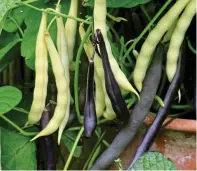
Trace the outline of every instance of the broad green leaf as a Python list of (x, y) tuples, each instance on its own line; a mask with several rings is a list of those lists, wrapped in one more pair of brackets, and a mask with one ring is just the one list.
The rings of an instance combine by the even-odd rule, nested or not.
[(5, 129), (1, 129), (1, 144), (2, 142), (1, 149), (2, 149), (1, 160), (2, 170), (35, 170), (36, 168), (36, 153), (35, 142), (30, 142), (30, 140), (31, 138), (23, 136), (13, 132), (9, 131)]
[(12, 8), (16, 6), (16, 3), (20, 2), (20, 0), (0, 0), (0, 21), (1, 21), (6, 13)]
[[(27, 121), (28, 115), (27, 113), (23, 113), (19, 111), (13, 110), (10, 111), (6, 113), (6, 117), (16, 124), (21, 127), (23, 127)], [(23, 95), (22, 99), (18, 105), (17, 104), (17, 108), (26, 109), (24, 110), (29, 111), (31, 106), (33, 97), (33, 93), (23, 93)], [(4, 128), (11, 130), (15, 130), (15, 128), (2, 119), (0, 117), (0, 125)], [(35, 130), (31, 132), (35, 132), (38, 130)]]
[[(3, 29), (8, 32), (15, 32), (18, 28), (16, 24), (17, 23), (20, 27), (21, 25), (22, 24), (24, 20), (27, 15), (27, 12), (31, 9), (29, 8), (24, 6), (20, 6), (16, 8), (15, 8), (10, 12), (8, 16), (12, 17), (11, 18), (7, 17), (5, 21)], [(15, 24), (12, 19), (13, 19), (17, 22)]]
[[(38, 30), (39, 28), (42, 12), (32, 9), (28, 11), (27, 14), (28, 17), (25, 18), (25, 23), (27, 27), (25, 31), (25, 33), (24, 37), (22, 41), (21, 50), (21, 55), (26, 58), (25, 59), (26, 63), (28, 67), (34, 70), (35, 68), (35, 48)], [(54, 4), (48, 3), (47, 4), (43, 1), (38, 1), (40, 2), (33, 3), (31, 4), (39, 8), (54, 8), (55, 6)], [(57, 31), (56, 22), (54, 22), (51, 27), (50, 29), (50, 33), (54, 42), (55, 44), (56, 42), (56, 35)], [(69, 10), (70, 2), (71, 1), (64, 1), (66, 2), (62, 3), (61, 2), (62, 8), (61, 12), (67, 14)], [(48, 23), (49, 23), (54, 16), (55, 15), (48, 15), (47, 17)], [(66, 20), (64, 17), (64, 21)]]
[(22, 98), (22, 94), (20, 90), (14, 87), (10, 86), (2, 86), (4, 87), (0, 87), (0, 114), (1, 114), (5, 113), (9, 111), (13, 108), (20, 102)]
[(148, 152), (143, 155), (143, 156), (138, 159), (131, 170), (133, 171), (136, 170), (147, 170), (151, 171), (156, 170), (177, 170), (175, 164), (171, 161), (169, 159), (165, 158), (163, 154), (159, 152)]
[[(136, 6), (142, 4), (149, 2), (151, 0), (107, 0), (107, 7), (112, 8), (131, 8)], [(84, 0), (85, 4), (83, 5), (88, 6), (89, 6), (93, 7), (94, 5), (94, 0)]]
[[(16, 54), (15, 51), (16, 49), (13, 48), (17, 46), (16, 45), (20, 42), (20, 37), (19, 39), (18, 35), (15, 35), (13, 36), (9, 39), (8, 37), (9, 43), (5, 46), (1, 48), (0, 46), (0, 72), (10, 63)], [(13, 50), (12, 52), (8, 54), (8, 52), (12, 49)], [(7, 40), (3, 39), (3, 42)], [(1, 36), (0, 38), (1, 40)]]
[[(77, 132), (71, 131), (65, 131), (62, 136), (62, 140), (65, 146), (67, 147), (68, 151), (71, 151), (72, 148), (75, 140), (77, 136)], [(74, 155), (76, 157), (80, 157), (82, 150), (82, 146), (77, 146), (75, 150)]]
[(6, 13), (0, 22), (0, 36), (1, 34), (5, 23), (8, 13)]

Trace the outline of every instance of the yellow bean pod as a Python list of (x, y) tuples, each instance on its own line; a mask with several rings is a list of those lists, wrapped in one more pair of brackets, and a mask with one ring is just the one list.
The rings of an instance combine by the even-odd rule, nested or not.
[(180, 48), (185, 36), (185, 34), (192, 20), (196, 13), (196, 0), (191, 0), (186, 7), (180, 18), (177, 23), (176, 27), (172, 35), (172, 38), (171, 38), (169, 47), (167, 55), (166, 73), (167, 73), (168, 80), (171, 82), (176, 72), (179, 53)]
[(106, 17), (107, 10), (106, 5), (106, 0), (95, 0), (94, 3), (94, 28), (96, 32), (96, 29), (100, 29), (104, 38), (105, 43), (108, 54), (110, 64), (116, 80), (120, 87), (125, 90), (130, 91), (136, 94), (139, 99), (139, 96), (136, 90), (135, 90), (127, 79), (123, 72), (120, 70), (119, 66), (112, 53), (110, 44), (107, 37)]
[(144, 79), (148, 66), (150, 62), (151, 57), (157, 45), (163, 36), (165, 32), (169, 29), (176, 19), (177, 18), (188, 3), (191, 0), (178, 0), (170, 9), (161, 19), (157, 24), (153, 30), (151, 31), (143, 44), (137, 59), (133, 74), (133, 77), (135, 85), (140, 92), (142, 88), (142, 83)]
[(46, 46), (45, 39), (44, 39), (47, 22), (47, 14), (43, 12), (39, 30), (38, 32), (36, 44), (35, 59), (35, 86), (34, 90), (33, 99), (32, 105), (29, 113), (28, 118), (27, 124), (33, 124), (37, 123), (40, 119), (45, 106), (45, 103), (47, 94), (48, 74), (48, 67), (47, 50)]
[(59, 127), (65, 115), (68, 102), (68, 98), (64, 98), (68, 96), (68, 84), (66, 79), (64, 66), (63, 66), (58, 53), (53, 42), (49, 33), (45, 33), (45, 38), (46, 44), (51, 60), (53, 71), (55, 77), (58, 95), (57, 93), (57, 104), (55, 109), (54, 114), (52, 118), (46, 127), (37, 135), (30, 141), (32, 141), (38, 138), (39, 137), (49, 135), (55, 132)]
[[(75, 43), (77, 28), (77, 21), (69, 18), (68, 17), (65, 25), (65, 28), (66, 38), (68, 53), (70, 63), (71, 61), (72, 63), (73, 58), (73, 54)], [(71, 0), (70, 8), (69, 11), (68, 15), (70, 16), (77, 17), (78, 7), (78, 0)]]
[(105, 105), (105, 101), (103, 100), (105, 100), (104, 96), (105, 98), (105, 95), (103, 91), (102, 82), (98, 75), (97, 76), (97, 72), (94, 72), (95, 88), (95, 100), (96, 114), (98, 118), (102, 116), (104, 112)]
[[(67, 82), (68, 86), (67, 84), (68, 89), (67, 90), (67, 95), (63, 98), (67, 98), (68, 103), (67, 101), (66, 111), (64, 115), (64, 117), (59, 127), (58, 134), (58, 144), (60, 144), (61, 137), (64, 129), (65, 128), (69, 118), (70, 108), (70, 90), (69, 86), (70, 82), (69, 69), (69, 58), (68, 54), (66, 38), (65, 34), (64, 25), (62, 17), (58, 17), (56, 18), (57, 26), (57, 46), (59, 55), (65, 71), (65, 75)], [(56, 9), (56, 11), (60, 12), (60, 6), (57, 6)]]

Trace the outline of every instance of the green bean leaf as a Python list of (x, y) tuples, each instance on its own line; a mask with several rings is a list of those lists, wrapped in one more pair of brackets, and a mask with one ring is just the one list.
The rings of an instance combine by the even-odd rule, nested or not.
[(148, 171), (155, 170), (177, 170), (175, 164), (171, 161), (169, 159), (165, 158), (163, 154), (159, 152), (148, 152), (143, 155), (143, 156), (138, 159), (131, 170), (133, 171), (136, 170), (150, 170)]
[(37, 165), (36, 162), (36, 153), (35, 142), (30, 142), (30, 140), (31, 138), (20, 135), (17, 133), (12, 132), (1, 128), (1, 150), (2, 148), (1, 156), (1, 160), (2, 170), (36, 170)]
[[(65, 145), (69, 152), (70, 152), (73, 146), (75, 140), (77, 136), (77, 133), (73, 131), (66, 131), (63, 133), (62, 140), (64, 145)], [(74, 153), (74, 157), (80, 157), (82, 150), (82, 146), (80, 146), (78, 145), (75, 150)]]
[(2, 86), (4, 87), (0, 87), (0, 114), (2, 114), (6, 113), (12, 109), (20, 102), (22, 98), (22, 94), (20, 90), (14, 87), (10, 86)]
[(21, 0), (0, 0), (0, 12), (1, 10), (0, 15), (0, 21), (4, 18), (5, 14), (12, 8), (16, 6), (16, 3), (21, 2)]
[[(149, 2), (151, 0), (107, 0), (107, 7), (112, 8), (128, 8), (135, 7), (135, 6)], [(84, 0), (84, 4), (85, 6), (89, 6), (93, 7), (94, 5), (94, 0)]]
[[(20, 6), (16, 8), (15, 8), (11, 11), (6, 19), (4, 24), (3, 29), (8, 32), (13, 32), (17, 31), (18, 28), (16, 24), (14, 23), (12, 19), (11, 19), (12, 18), (15, 20), (19, 27), (20, 25), (21, 27), (21, 23), (22, 24), (24, 20), (27, 15), (27, 14), (30, 9), (31, 8), (29, 8), (25, 6)], [(9, 15), (11, 17), (11, 18), (10, 17), (9, 19)]]
[[(0, 72), (9, 64), (16, 55), (18, 50), (18, 46), (17, 45), (20, 41), (20, 39), (18, 35), (17, 34), (15, 35), (10, 35), (1, 33), (3, 34), (0, 37), (0, 39), (3, 39), (2, 43), (0, 43)], [(13, 49), (12, 50), (12, 51), (9, 50)]]
[[(22, 41), (21, 48), (21, 55), (26, 58), (25, 59), (27, 65), (30, 69), (35, 70), (35, 50), (37, 35), (40, 23), (42, 13), (33, 9), (31, 9), (26, 13), (25, 22), (25, 23), (27, 27)], [(54, 8), (54, 4), (50, 3), (47, 3), (47, 4), (43, 1), (38, 1), (30, 4), (39, 8)], [(56, 21), (55, 21), (50, 28), (50, 34), (54, 42), (56, 42), (56, 38), (57, 30)], [(70, 2), (66, 1), (67, 2), (62, 2), (61, 5), (62, 7), (61, 12), (67, 14), (69, 10)], [(48, 15), (47, 18), (48, 24), (54, 16), (55, 15)], [(64, 18), (63, 18), (65, 23), (66, 19)], [(49, 67), (50, 71), (52, 71), (51, 67), (50, 69)], [(49, 66), (51, 66), (50, 63)]]

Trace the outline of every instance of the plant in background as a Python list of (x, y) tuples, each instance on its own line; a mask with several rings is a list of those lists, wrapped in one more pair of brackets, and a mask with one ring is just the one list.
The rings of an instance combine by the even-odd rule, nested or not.
[[(31, 0), (5, 0), (0, 3), (0, 85), (0, 108), (1, 154), (1, 170), (30, 170), (60, 169), (69, 170), (84, 169), (97, 170), (107, 169), (115, 163), (120, 170), (155, 170), (176, 170), (175, 165), (158, 152), (147, 152), (159, 130), (168, 114), (178, 117), (185, 117), (186, 113), (191, 115), (194, 110), (194, 104), (195, 100), (193, 82), (183, 79), (184, 75), (188, 74), (191, 81), (195, 75), (187, 72), (188, 62), (196, 60), (192, 55), (197, 53), (194, 48), (195, 42), (190, 34), (192, 28), (195, 23), (193, 19), (196, 13), (195, 0), (168, 0), (164, 3), (154, 0), (86, 0), (81, 3), (77, 0), (49, 0), (45, 1)], [(147, 131), (141, 144), (137, 149), (133, 160), (128, 168), (123, 168), (120, 155), (139, 132), (140, 127), (149, 112), (155, 112), (156, 118), (152, 125)], [(85, 98), (79, 98), (80, 91)], [(179, 89), (179, 97), (175, 97)], [(183, 59), (186, 55), (190, 57)], [(85, 86), (86, 91), (82, 91)]]

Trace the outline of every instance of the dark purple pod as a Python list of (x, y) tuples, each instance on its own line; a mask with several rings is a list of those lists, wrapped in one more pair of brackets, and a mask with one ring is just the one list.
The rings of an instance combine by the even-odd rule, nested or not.
[(121, 94), (121, 91), (119, 86), (115, 78), (110, 65), (106, 48), (103, 36), (101, 32), (102, 31), (98, 29), (96, 30), (96, 34), (98, 41), (99, 47), (103, 65), (105, 76), (105, 84), (107, 93), (112, 104), (113, 109), (117, 115), (118, 118), (126, 124), (127, 122), (128, 124), (128, 119), (130, 115), (125, 102)]
[(184, 58), (182, 54), (183, 53), (180, 53), (179, 58), (177, 69), (176, 73), (168, 89), (164, 99), (164, 107), (160, 107), (155, 119), (153, 123), (149, 128), (146, 133), (144, 138), (139, 147), (138, 147), (133, 159), (128, 169), (130, 170), (133, 166), (134, 164), (141, 155), (149, 149), (151, 145), (158, 133), (163, 123), (166, 118), (169, 111), (172, 105), (173, 100), (181, 85), (183, 79), (184, 71)]
[(94, 61), (92, 60), (90, 60), (88, 68), (87, 82), (86, 95), (86, 99), (84, 111), (84, 129), (86, 137), (90, 137), (93, 134), (97, 124), (97, 119), (95, 106), (94, 95)]
[[(50, 136), (46, 136), (40, 137), (40, 138), (43, 143), (43, 147), (44, 147), (43, 151), (44, 155), (43, 154), (44, 158), (44, 164), (45, 170), (56, 170), (56, 159), (55, 154), (54, 143), (52, 135), (48, 135)], [(51, 103), (49, 103), (45, 108), (42, 114), (42, 115), (40, 123), (40, 129), (43, 130), (46, 126), (50, 120), (51, 118), (51, 111), (50, 107)]]
[(114, 162), (115, 159), (117, 159), (130, 142), (133, 140), (148, 113), (150, 109), (157, 91), (160, 81), (162, 68), (162, 64), (163, 48), (159, 46), (158, 48), (157, 46), (156, 52), (151, 63), (147, 73), (144, 81), (142, 90), (140, 94), (140, 101), (137, 102), (134, 107), (132, 111), (128, 120), (128, 124), (124, 126), (116, 136), (110, 145), (101, 155), (96, 161), (90, 170), (105, 170), (111, 166)]

